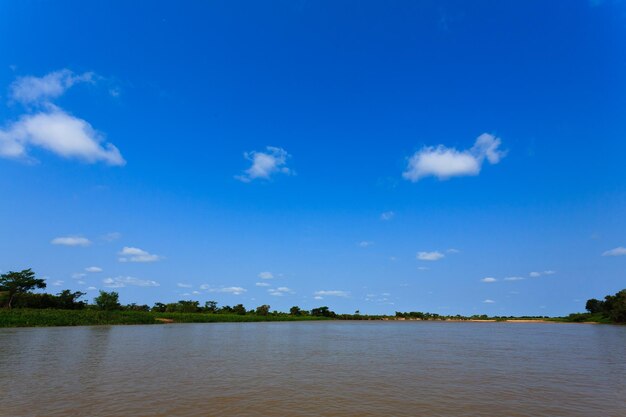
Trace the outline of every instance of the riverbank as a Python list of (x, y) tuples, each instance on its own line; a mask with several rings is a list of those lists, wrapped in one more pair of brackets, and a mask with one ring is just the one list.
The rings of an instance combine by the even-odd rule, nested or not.
[(168, 313), (129, 311), (103, 311), (86, 309), (82, 310), (30, 309), (0, 309), (0, 328), (15, 327), (37, 327), (107, 325), (157, 324), (180, 323), (204, 323), (227, 322), (253, 322), (286, 321), (323, 320), (327, 319), (323, 317), (277, 315), (270, 315), (266, 316), (251, 314), (242, 315), (232, 314), (186, 313)]

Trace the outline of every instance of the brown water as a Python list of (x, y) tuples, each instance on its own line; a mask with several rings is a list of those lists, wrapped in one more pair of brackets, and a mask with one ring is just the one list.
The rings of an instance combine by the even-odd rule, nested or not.
[(177, 324), (173, 325), (16, 329), (0, 329), (0, 415), (9, 417), (30, 416), (324, 416), (626, 416), (626, 326), (542, 324), (402, 322), (286, 322), (281, 323)]

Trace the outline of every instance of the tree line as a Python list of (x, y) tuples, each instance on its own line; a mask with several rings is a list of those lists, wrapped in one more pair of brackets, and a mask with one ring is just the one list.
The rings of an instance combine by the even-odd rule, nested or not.
[[(46, 293), (35, 293), (33, 290), (46, 288), (45, 280), (37, 278), (31, 268), (17, 272), (11, 271), (0, 276), (0, 306), (5, 308), (54, 309), (72, 310), (91, 309), (106, 311), (135, 311), (169, 313), (193, 313), (251, 315), (263, 316), (276, 315), (305, 316), (355, 320), (381, 319), (390, 317), (361, 315), (358, 310), (353, 314), (337, 314), (326, 306), (305, 310), (297, 306), (291, 307), (288, 313), (272, 311), (270, 305), (264, 304), (249, 310), (242, 304), (219, 306), (216, 301), (206, 301), (202, 306), (199, 301), (189, 300), (182, 300), (172, 303), (157, 302), (152, 306), (134, 304), (122, 305), (119, 301), (119, 293), (100, 291), (91, 304), (81, 299), (87, 294), (79, 291), (63, 290), (55, 295)], [(592, 321), (618, 323), (626, 323), (626, 288), (613, 295), (607, 295), (603, 300), (589, 299), (585, 306), (587, 313), (574, 313), (562, 319), (575, 322)], [(413, 312), (395, 312), (395, 318), (427, 320), (485, 320), (489, 319), (502, 320), (514, 318), (512, 317), (490, 317), (486, 315), (461, 316), (441, 315), (435, 313)], [(547, 318), (545, 317), (527, 317), (531, 318)]]
[[(172, 303), (165, 303), (157, 302), (152, 306), (133, 303), (124, 305), (119, 302), (119, 294), (114, 291), (109, 292), (100, 291), (91, 304), (81, 299), (87, 294), (79, 291), (64, 290), (55, 295), (46, 293), (34, 293), (33, 290), (46, 288), (45, 280), (36, 278), (31, 268), (17, 272), (11, 271), (5, 274), (0, 275), (0, 307), (10, 308), (53, 309), (75, 310), (88, 309), (93, 309), (105, 311), (135, 311), (169, 313), (197, 313), (245, 315), (249, 314), (262, 316), (286, 314), (275, 310), (271, 311), (270, 305), (264, 304), (248, 311), (242, 303), (233, 306), (225, 305), (220, 307), (216, 301), (207, 301), (201, 306), (199, 301), (189, 300), (182, 300)], [(290, 307), (288, 314), (292, 316), (306, 316), (334, 318), (338, 315), (326, 306), (305, 310), (297, 306)]]

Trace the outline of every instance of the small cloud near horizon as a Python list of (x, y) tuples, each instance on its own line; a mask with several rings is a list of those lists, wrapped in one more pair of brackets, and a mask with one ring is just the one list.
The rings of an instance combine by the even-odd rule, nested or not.
[(59, 237), (55, 238), (50, 243), (54, 245), (69, 246), (80, 246), (85, 247), (91, 245), (92, 242), (88, 239), (83, 237), (77, 236), (67, 236), (63, 237)]
[(104, 286), (108, 288), (123, 288), (128, 286), (145, 287), (157, 287), (161, 285), (157, 282), (152, 280), (146, 280), (128, 276), (118, 276), (104, 279), (103, 282)]
[(162, 258), (158, 255), (152, 254), (142, 249), (135, 247), (124, 247), (119, 253), (120, 257), (118, 259), (119, 262), (125, 262), (144, 263), (155, 262), (160, 260)]
[(446, 256), (442, 253), (437, 251), (430, 251), (432, 252), (425, 251), (421, 251), (423, 252), (418, 252), (416, 256), (418, 260), (427, 261), (436, 261), (441, 259), (445, 257)]

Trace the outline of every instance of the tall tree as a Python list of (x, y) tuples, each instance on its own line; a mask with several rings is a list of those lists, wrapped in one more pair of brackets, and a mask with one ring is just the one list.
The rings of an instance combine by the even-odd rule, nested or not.
[(264, 305), (258, 306), (256, 309), (256, 313), (257, 315), (266, 316), (268, 315), (270, 310), (270, 306), (265, 304)]
[(8, 308), (12, 308), (12, 303), (16, 295), (22, 293), (26, 293), (36, 288), (41, 289), (45, 288), (46, 284), (44, 279), (39, 279), (35, 277), (35, 273), (30, 269), (26, 269), (19, 272), (9, 271), (8, 273), (0, 275), (0, 292), (6, 292), (8, 295)]
[(97, 307), (101, 310), (108, 310), (106, 311), (114, 310), (118, 310), (122, 308), (119, 302), (119, 294), (116, 292), (111, 292), (109, 293), (104, 291), (100, 291), (99, 296), (95, 297), (94, 301)]

